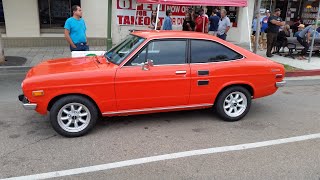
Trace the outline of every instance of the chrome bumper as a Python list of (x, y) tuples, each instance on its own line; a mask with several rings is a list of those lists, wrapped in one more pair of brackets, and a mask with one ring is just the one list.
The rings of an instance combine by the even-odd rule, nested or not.
[(278, 82), (276, 82), (276, 87), (280, 88), (278, 87), (284, 87), (286, 85), (286, 81), (282, 80), (284, 81)]
[(29, 110), (35, 110), (37, 106), (38, 105), (34, 103), (30, 103), (27, 98), (23, 95), (19, 95), (18, 99), (23, 103), (23, 105), (24, 109)]

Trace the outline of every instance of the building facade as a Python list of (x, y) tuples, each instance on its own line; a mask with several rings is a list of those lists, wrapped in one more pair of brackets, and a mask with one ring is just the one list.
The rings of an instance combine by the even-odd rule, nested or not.
[[(43, 46), (63, 46), (67, 44), (64, 38), (63, 29), (64, 23), (67, 18), (71, 16), (71, 6), (77, 4), (81, 6), (83, 11), (83, 17), (87, 26), (87, 35), (90, 46), (96, 45), (105, 46), (109, 43), (115, 44), (122, 40), (125, 36), (129, 34), (131, 29), (148, 29), (148, 25), (150, 21), (151, 12), (157, 8), (157, 6), (151, 5), (136, 5), (135, 0), (56, 0), (0, 0), (0, 30), (5, 47), (21, 47), (32, 46), (36, 47)], [(229, 15), (232, 22), (233, 26), (228, 34), (228, 41), (239, 43), (245, 43), (249, 42), (249, 36), (255, 0), (248, 0), (248, 7), (239, 8), (237, 7), (224, 7), (229, 11)], [(174, 29), (181, 31), (185, 7), (179, 6), (161, 6), (161, 10), (159, 18), (163, 20), (165, 9), (171, 8), (177, 13), (175, 21)], [(138, 7), (137, 15), (135, 15), (135, 8)], [(135, 23), (133, 19), (137, 19)], [(211, 9), (209, 7), (204, 9)]]

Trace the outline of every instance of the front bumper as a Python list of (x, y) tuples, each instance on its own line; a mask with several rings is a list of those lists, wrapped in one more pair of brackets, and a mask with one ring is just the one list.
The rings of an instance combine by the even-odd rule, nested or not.
[(29, 110), (35, 110), (37, 106), (38, 105), (34, 103), (30, 103), (28, 99), (22, 94), (23, 95), (19, 95), (18, 97), (19, 101), (21, 101), (23, 104), (24, 109)]
[(286, 81), (284, 80), (280, 82), (276, 82), (276, 86), (277, 88), (282, 87), (284, 87), (286, 85)]

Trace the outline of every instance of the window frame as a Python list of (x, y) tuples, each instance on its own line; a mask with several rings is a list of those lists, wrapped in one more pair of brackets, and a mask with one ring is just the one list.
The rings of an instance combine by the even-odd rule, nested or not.
[(184, 65), (189, 64), (189, 47), (190, 49), (189, 43), (189, 39), (185, 38), (165, 38), (161, 39), (150, 39), (138, 52), (125, 63), (122, 67), (140, 67), (138, 66), (132, 66), (130, 63), (135, 60), (135, 59), (142, 51), (146, 50), (145, 62), (147, 61), (148, 57), (148, 50), (149, 44), (153, 43), (151, 42), (166, 41), (185, 41), (186, 48), (185, 49), (185, 62), (181, 64), (167, 64), (153, 65), (156, 66), (160, 66), (177, 65)]
[[(189, 39), (189, 59), (188, 63), (191, 64), (198, 64), (215, 63), (222, 63), (236, 61), (242, 60), (246, 58), (243, 54), (219, 42), (214, 40), (204, 39)], [(193, 40), (200, 41), (205, 41), (213, 43), (216, 43), (236, 53), (242, 56), (243, 57), (235, 59), (229, 60), (220, 61), (214, 62), (206, 62), (200, 63), (202, 62), (197, 62), (193, 63), (192, 60), (192, 41), (195, 41)]]

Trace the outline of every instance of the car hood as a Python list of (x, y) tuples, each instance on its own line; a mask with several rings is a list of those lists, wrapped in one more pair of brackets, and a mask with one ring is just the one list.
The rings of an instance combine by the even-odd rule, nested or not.
[(98, 57), (82, 57), (80, 58), (64, 58), (52, 60), (49, 60), (39, 64), (34, 67), (28, 72), (27, 77), (34, 76), (63, 73), (84, 71), (93, 70), (94, 70), (100, 67), (97, 65), (101, 62), (98, 62)]

